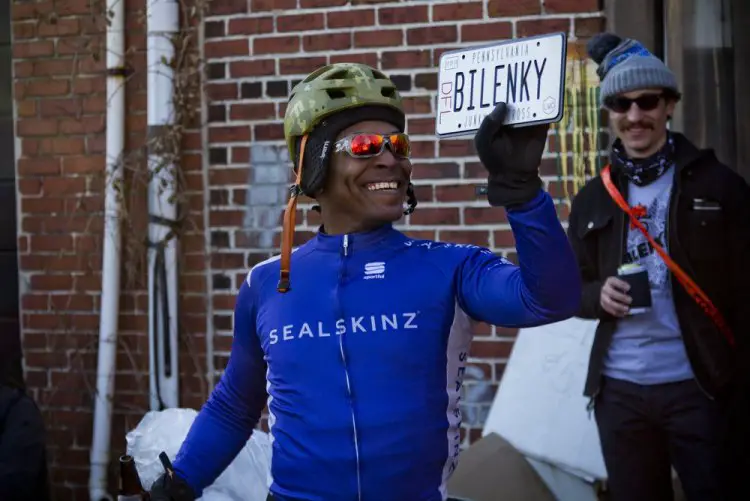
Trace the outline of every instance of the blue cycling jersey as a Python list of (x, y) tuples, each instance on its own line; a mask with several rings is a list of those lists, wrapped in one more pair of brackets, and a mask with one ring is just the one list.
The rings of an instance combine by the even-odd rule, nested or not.
[(236, 303), (232, 352), (223, 377), (198, 415), (174, 463), (176, 473), (186, 480), (198, 495), (220, 475), (248, 440), (267, 402), (273, 447), (270, 488), (276, 499), (320, 501), (445, 501), (447, 480), (456, 467), (459, 453), (459, 395), (471, 341), (470, 319), (510, 327), (532, 326), (563, 320), (576, 313), (581, 293), (578, 267), (549, 195), (541, 191), (537, 199), (507, 214), (515, 236), (519, 267), (480, 247), (411, 239), (389, 225), (366, 233), (333, 236), (320, 233), (291, 254), (291, 292), (277, 293), (280, 264), (276, 258), (254, 266), (242, 285)]

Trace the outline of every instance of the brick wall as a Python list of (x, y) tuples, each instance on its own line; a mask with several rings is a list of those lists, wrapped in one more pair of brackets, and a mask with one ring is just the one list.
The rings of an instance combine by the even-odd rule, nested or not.
[[(206, 21), (209, 111), (210, 210), (216, 369), (225, 366), (231, 339), (233, 296), (250, 266), (277, 252), (279, 217), (284, 205), (291, 166), (283, 142), (282, 120), (287, 95), (296, 82), (321, 65), (339, 61), (363, 62), (380, 68), (394, 79), (406, 98), (408, 130), (414, 141), (414, 175), (420, 207), (399, 225), (408, 233), (424, 237), (485, 246), (514, 259), (514, 242), (502, 209), (488, 208), (486, 200), (476, 197), (475, 186), (485, 181), (486, 172), (478, 162), (470, 140), (435, 141), (434, 130), (437, 59), (444, 50), (511, 37), (518, 37), (562, 30), (573, 39), (585, 37), (601, 29), (603, 22), (598, 0), (538, 0), (440, 1), (252, 0), (249, 9), (245, 2), (218, 4)], [(478, 437), (514, 341), (514, 331), (477, 324), (464, 401), (464, 433), (466, 440)], [(319, 219), (309, 204), (301, 206), (298, 216), (298, 241), (302, 241), (318, 228)], [(549, 189), (556, 196), (563, 195), (554, 161), (549, 157), (542, 166)], [(563, 201), (559, 212), (564, 218), (567, 208)]]
[[(598, 0), (522, 0), (446, 1), (310, 0), (213, 1), (204, 25), (206, 69), (206, 129), (191, 128), (183, 141), (186, 203), (190, 210), (181, 242), (181, 405), (198, 408), (210, 386), (203, 373), (218, 376), (225, 365), (230, 345), (234, 296), (250, 265), (278, 252), (280, 214), (285, 202), (290, 165), (283, 145), (281, 120), (290, 86), (323, 63), (361, 60), (391, 75), (405, 95), (409, 114), (408, 130), (415, 142), (415, 179), (420, 206), (401, 226), (410, 234), (487, 246), (513, 258), (513, 242), (502, 209), (492, 209), (473, 193), (484, 174), (468, 140), (435, 141), (433, 117), (437, 59), (443, 50), (499, 39), (562, 30), (574, 38), (588, 36), (603, 24)], [(104, 6), (102, 0), (16, 1), (12, 14), (18, 160), (20, 285), (26, 378), (47, 419), (52, 475), (57, 500), (86, 499), (100, 292), (105, 129)], [(146, 138), (145, 32), (141, 0), (127, 0), (129, 64), (134, 70), (127, 83), (128, 182), (118, 359), (112, 458), (124, 449), (124, 431), (135, 425), (148, 407), (147, 306), (144, 235), (146, 192), (141, 155)], [(465, 397), (465, 440), (477, 437), (513, 343), (513, 332), (477, 324)], [(311, 235), (319, 223), (308, 205), (301, 205), (298, 217), (298, 243)], [(551, 192), (561, 194), (554, 162), (549, 158), (542, 167)], [(206, 336), (214, 341), (206, 351)]]
[[(15, 2), (12, 7), (13, 64), (16, 126), (21, 319), (26, 381), (44, 414), (48, 431), (49, 459), (56, 500), (87, 500), (89, 451), (92, 433), (101, 282), (106, 106), (105, 56), (105, 3), (100, 0), (67, 0), (60, 2)], [(124, 432), (136, 425), (148, 407), (148, 324), (144, 235), (147, 197), (143, 152), (146, 141), (146, 42), (142, 0), (127, 0), (127, 64), (132, 71), (126, 84), (125, 220), (123, 227), (123, 256), (116, 385), (112, 434), (112, 459), (116, 459), (125, 449)], [(206, 294), (201, 139), (198, 127), (185, 135), (182, 169), (185, 173), (186, 203), (191, 208), (181, 243), (180, 307), (183, 340), (181, 354), (183, 405), (198, 406), (206, 394), (205, 369)], [(113, 469), (110, 486), (117, 486)]]

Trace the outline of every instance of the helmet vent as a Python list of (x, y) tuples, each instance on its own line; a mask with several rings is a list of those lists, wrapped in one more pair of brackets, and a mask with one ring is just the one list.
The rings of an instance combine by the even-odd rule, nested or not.
[(327, 77), (326, 79), (330, 80), (341, 79), (347, 79), (349, 76), (349, 71), (345, 69), (335, 72)]
[(396, 91), (395, 87), (382, 87), (381, 90), (381, 95), (387, 98), (394, 98), (395, 96)]
[(338, 99), (346, 97), (346, 95), (343, 90), (337, 89), (327, 89), (326, 91), (330, 99)]
[(372, 73), (375, 78), (378, 79), (389, 80), (388, 77), (387, 77), (382, 73), (380, 71), (374, 70)]

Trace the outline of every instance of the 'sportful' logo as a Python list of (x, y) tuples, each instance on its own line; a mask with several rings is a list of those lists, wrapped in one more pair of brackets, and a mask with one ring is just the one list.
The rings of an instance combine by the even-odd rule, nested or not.
[(330, 141), (326, 140), (321, 151), (320, 157), (318, 157), (322, 160), (325, 160), (327, 155), (328, 149), (330, 145)]
[(365, 264), (364, 269), (364, 280), (373, 279), (385, 279), (385, 262), (371, 262)]

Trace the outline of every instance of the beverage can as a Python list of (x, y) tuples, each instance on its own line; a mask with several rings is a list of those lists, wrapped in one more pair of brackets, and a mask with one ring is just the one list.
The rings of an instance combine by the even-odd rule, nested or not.
[(619, 266), (617, 274), (631, 285), (630, 294), (633, 299), (633, 303), (627, 313), (634, 315), (644, 313), (650, 310), (651, 303), (650, 288), (648, 278), (648, 272), (645, 267), (637, 263), (630, 263)]

